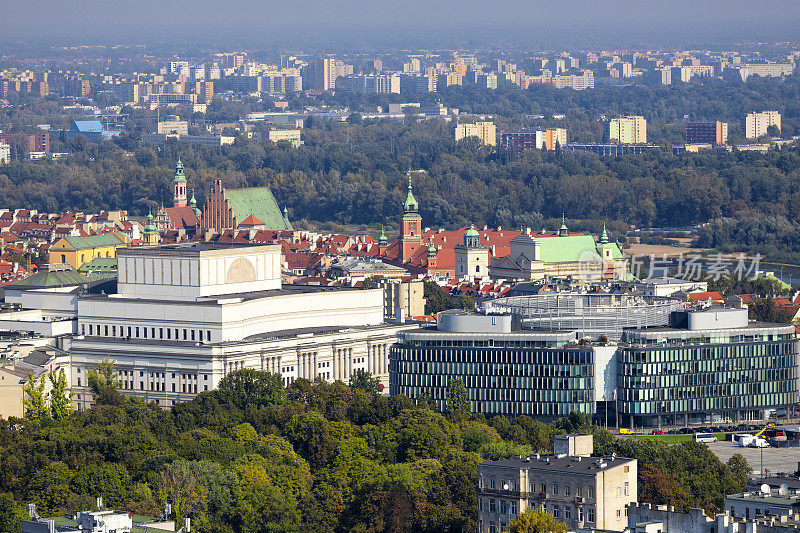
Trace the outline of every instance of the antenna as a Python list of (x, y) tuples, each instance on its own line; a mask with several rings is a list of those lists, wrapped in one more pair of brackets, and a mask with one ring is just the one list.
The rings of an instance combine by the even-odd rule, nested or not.
[(761, 494), (768, 495), (770, 494), (770, 488), (768, 484), (762, 484), (760, 487)]
[(788, 494), (788, 486), (786, 483), (782, 483), (779, 488), (779, 495), (783, 497), (787, 496)]

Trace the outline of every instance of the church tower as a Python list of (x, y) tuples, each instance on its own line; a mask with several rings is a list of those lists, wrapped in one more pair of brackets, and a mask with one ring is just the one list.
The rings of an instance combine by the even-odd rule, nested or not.
[(179, 159), (176, 165), (176, 172), (173, 180), (174, 190), (174, 207), (185, 207), (187, 204), (187, 182), (184, 173), (184, 167), (182, 161)]
[(153, 217), (152, 212), (149, 212), (147, 216), (147, 222), (143, 229), (143, 240), (145, 245), (155, 245), (159, 244), (160, 237), (159, 232), (153, 222)]
[(405, 263), (410, 260), (418, 248), (422, 247), (422, 238), (421, 217), (418, 212), (418, 204), (412, 192), (411, 175), (409, 170), (408, 177), (408, 190), (407, 197), (404, 203), (404, 212), (402, 222), (402, 235), (401, 239), (402, 255), (402, 262)]

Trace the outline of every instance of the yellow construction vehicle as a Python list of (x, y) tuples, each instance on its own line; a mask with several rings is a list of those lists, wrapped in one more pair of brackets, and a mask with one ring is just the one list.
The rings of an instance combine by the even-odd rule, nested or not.
[(756, 437), (762, 437), (762, 436), (768, 429), (776, 427), (774, 426), (776, 425), (772, 423), (768, 423), (763, 429), (754, 435)]

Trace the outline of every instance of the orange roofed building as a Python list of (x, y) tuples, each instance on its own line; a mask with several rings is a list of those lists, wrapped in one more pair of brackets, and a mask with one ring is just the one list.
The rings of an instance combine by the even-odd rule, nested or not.
[(540, 279), (546, 276), (573, 276), (590, 281), (627, 279), (627, 260), (618, 244), (609, 241), (605, 228), (599, 241), (589, 235), (570, 233), (563, 222), (558, 232), (531, 233), (513, 230), (464, 228), (450, 231), (423, 229), (418, 203), (412, 191), (410, 173), (408, 191), (404, 204), (400, 238), (390, 244), (383, 233), (379, 241), (379, 258), (388, 263), (403, 267), (410, 273), (461, 279), (465, 277), (521, 280)]

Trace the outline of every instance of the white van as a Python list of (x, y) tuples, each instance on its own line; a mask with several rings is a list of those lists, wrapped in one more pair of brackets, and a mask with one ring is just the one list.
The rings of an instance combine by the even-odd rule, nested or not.
[(706, 443), (717, 442), (717, 439), (715, 435), (711, 433), (695, 433), (694, 436), (694, 441), (699, 442)]

